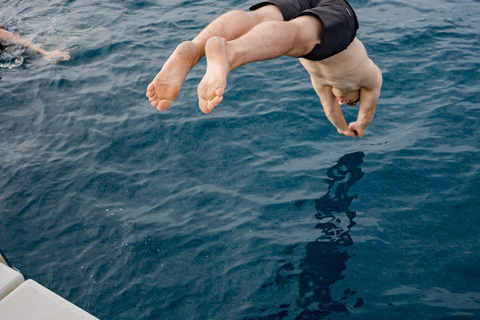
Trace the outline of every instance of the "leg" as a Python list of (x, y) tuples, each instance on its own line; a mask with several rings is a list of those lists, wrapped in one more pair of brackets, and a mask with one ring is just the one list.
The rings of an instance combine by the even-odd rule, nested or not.
[(300, 57), (310, 52), (316, 44), (321, 43), (321, 34), (323, 27), (321, 20), (313, 16), (305, 15), (287, 22), (281, 21), (268, 21), (257, 25), (242, 37), (231, 41), (218, 37), (210, 38), (205, 47), (207, 59), (207, 72), (198, 87), (199, 104), (200, 108), (204, 113), (208, 113), (222, 101), (227, 77), (230, 71), (240, 66), (251, 62), (269, 60), (285, 55), (293, 57)]
[(268, 5), (252, 12), (246, 12), (237, 10), (226, 13), (215, 20), (210, 24), (191, 41), (187, 41), (180, 44), (172, 54), (152, 82), (148, 86), (146, 95), (149, 99), (152, 106), (157, 108), (160, 111), (166, 110), (177, 96), (184, 81), (188, 73), (205, 53), (205, 44), (212, 36), (219, 36), (228, 40), (233, 40), (243, 35), (256, 25), (265, 21), (272, 20), (283, 20), (283, 17), (279, 9), (273, 5)]

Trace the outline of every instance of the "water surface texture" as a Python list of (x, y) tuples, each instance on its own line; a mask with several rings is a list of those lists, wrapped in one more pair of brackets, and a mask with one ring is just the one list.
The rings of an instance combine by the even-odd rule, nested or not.
[[(326, 118), (306, 72), (296, 59), (286, 58), (246, 65), (230, 73), (225, 101), (208, 116), (197, 107), (196, 87), (206, 70), (204, 59), (190, 73), (176, 102), (164, 114), (154, 110), (145, 97), (145, 89), (179, 42), (192, 38), (216, 16), (231, 9), (246, 9), (255, 2), (226, 0), (170, 1), (27, 1), (0, 1), (0, 24), (51, 49), (68, 48), (74, 60), (52, 65), (28, 50), (17, 53), (21, 60), (0, 67), (0, 248), (21, 272), (101, 319), (480, 319), (480, 242), (478, 237), (480, 194), (480, 93), (479, 0), (405, 1), (351, 0), (360, 21), (358, 36), (384, 75), (384, 86), (375, 118), (362, 141), (340, 136)], [(348, 122), (354, 121), (358, 108), (343, 109)]]

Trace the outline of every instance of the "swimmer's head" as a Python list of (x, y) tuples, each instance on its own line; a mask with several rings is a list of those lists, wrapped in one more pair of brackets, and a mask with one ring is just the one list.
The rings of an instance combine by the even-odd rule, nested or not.
[(334, 88), (332, 88), (332, 92), (337, 99), (337, 100), (340, 105), (346, 104), (351, 107), (355, 106), (359, 101), (360, 99), (360, 90), (342, 90)]

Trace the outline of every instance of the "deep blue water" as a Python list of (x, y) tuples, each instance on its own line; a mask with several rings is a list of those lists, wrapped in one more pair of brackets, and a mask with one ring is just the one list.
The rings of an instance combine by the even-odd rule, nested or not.
[[(73, 60), (52, 65), (31, 52), (21, 52), (22, 66), (0, 68), (0, 248), (21, 272), (101, 319), (480, 319), (480, 243), (478, 234), (480, 198), (480, 92), (479, 0), (412, 1), (351, 0), (360, 21), (358, 36), (384, 75), (384, 85), (375, 118), (362, 141), (338, 135), (325, 117), (305, 71), (296, 59), (284, 58), (241, 67), (230, 74), (225, 101), (208, 116), (197, 108), (196, 87), (206, 69), (204, 59), (192, 70), (175, 104), (163, 114), (154, 110), (145, 97), (145, 89), (178, 43), (191, 38), (216, 16), (231, 9), (245, 9), (255, 2), (226, 0), (184, 1), (27, 1), (0, 1), (0, 23), (17, 33), (54, 48), (70, 48)], [(344, 109), (347, 121), (354, 121), (357, 109)]]

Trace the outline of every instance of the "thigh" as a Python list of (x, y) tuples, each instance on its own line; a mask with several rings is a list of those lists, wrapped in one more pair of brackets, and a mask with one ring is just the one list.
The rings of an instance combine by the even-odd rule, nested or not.
[(266, 6), (271, 7), (272, 4), (277, 7), (281, 12), (284, 21), (288, 21), (292, 19), (302, 12), (315, 6), (319, 0), (270, 0), (266, 1), (263, 1), (254, 5), (250, 9), (251, 11), (255, 11), (260, 9)]
[(323, 33), (323, 25), (322, 21), (317, 17), (313, 15), (300, 15), (291, 20), (286, 22), (295, 26), (297, 30), (297, 41), (300, 43), (305, 44), (313, 49), (315, 45), (321, 43), (321, 37)]
[(268, 21), (284, 21), (282, 13), (280, 9), (276, 6), (272, 4), (268, 3), (263, 6), (262, 6), (257, 9), (252, 10), (249, 14), (256, 16), (261, 22)]
[(317, 6), (304, 11), (296, 16), (310, 15), (314, 16), (321, 20), (323, 26), (320, 43), (316, 46), (312, 52), (302, 58), (316, 61), (326, 59), (346, 49), (350, 43), (354, 40), (358, 26), (358, 22), (355, 13), (346, 0), (321, 0)]

